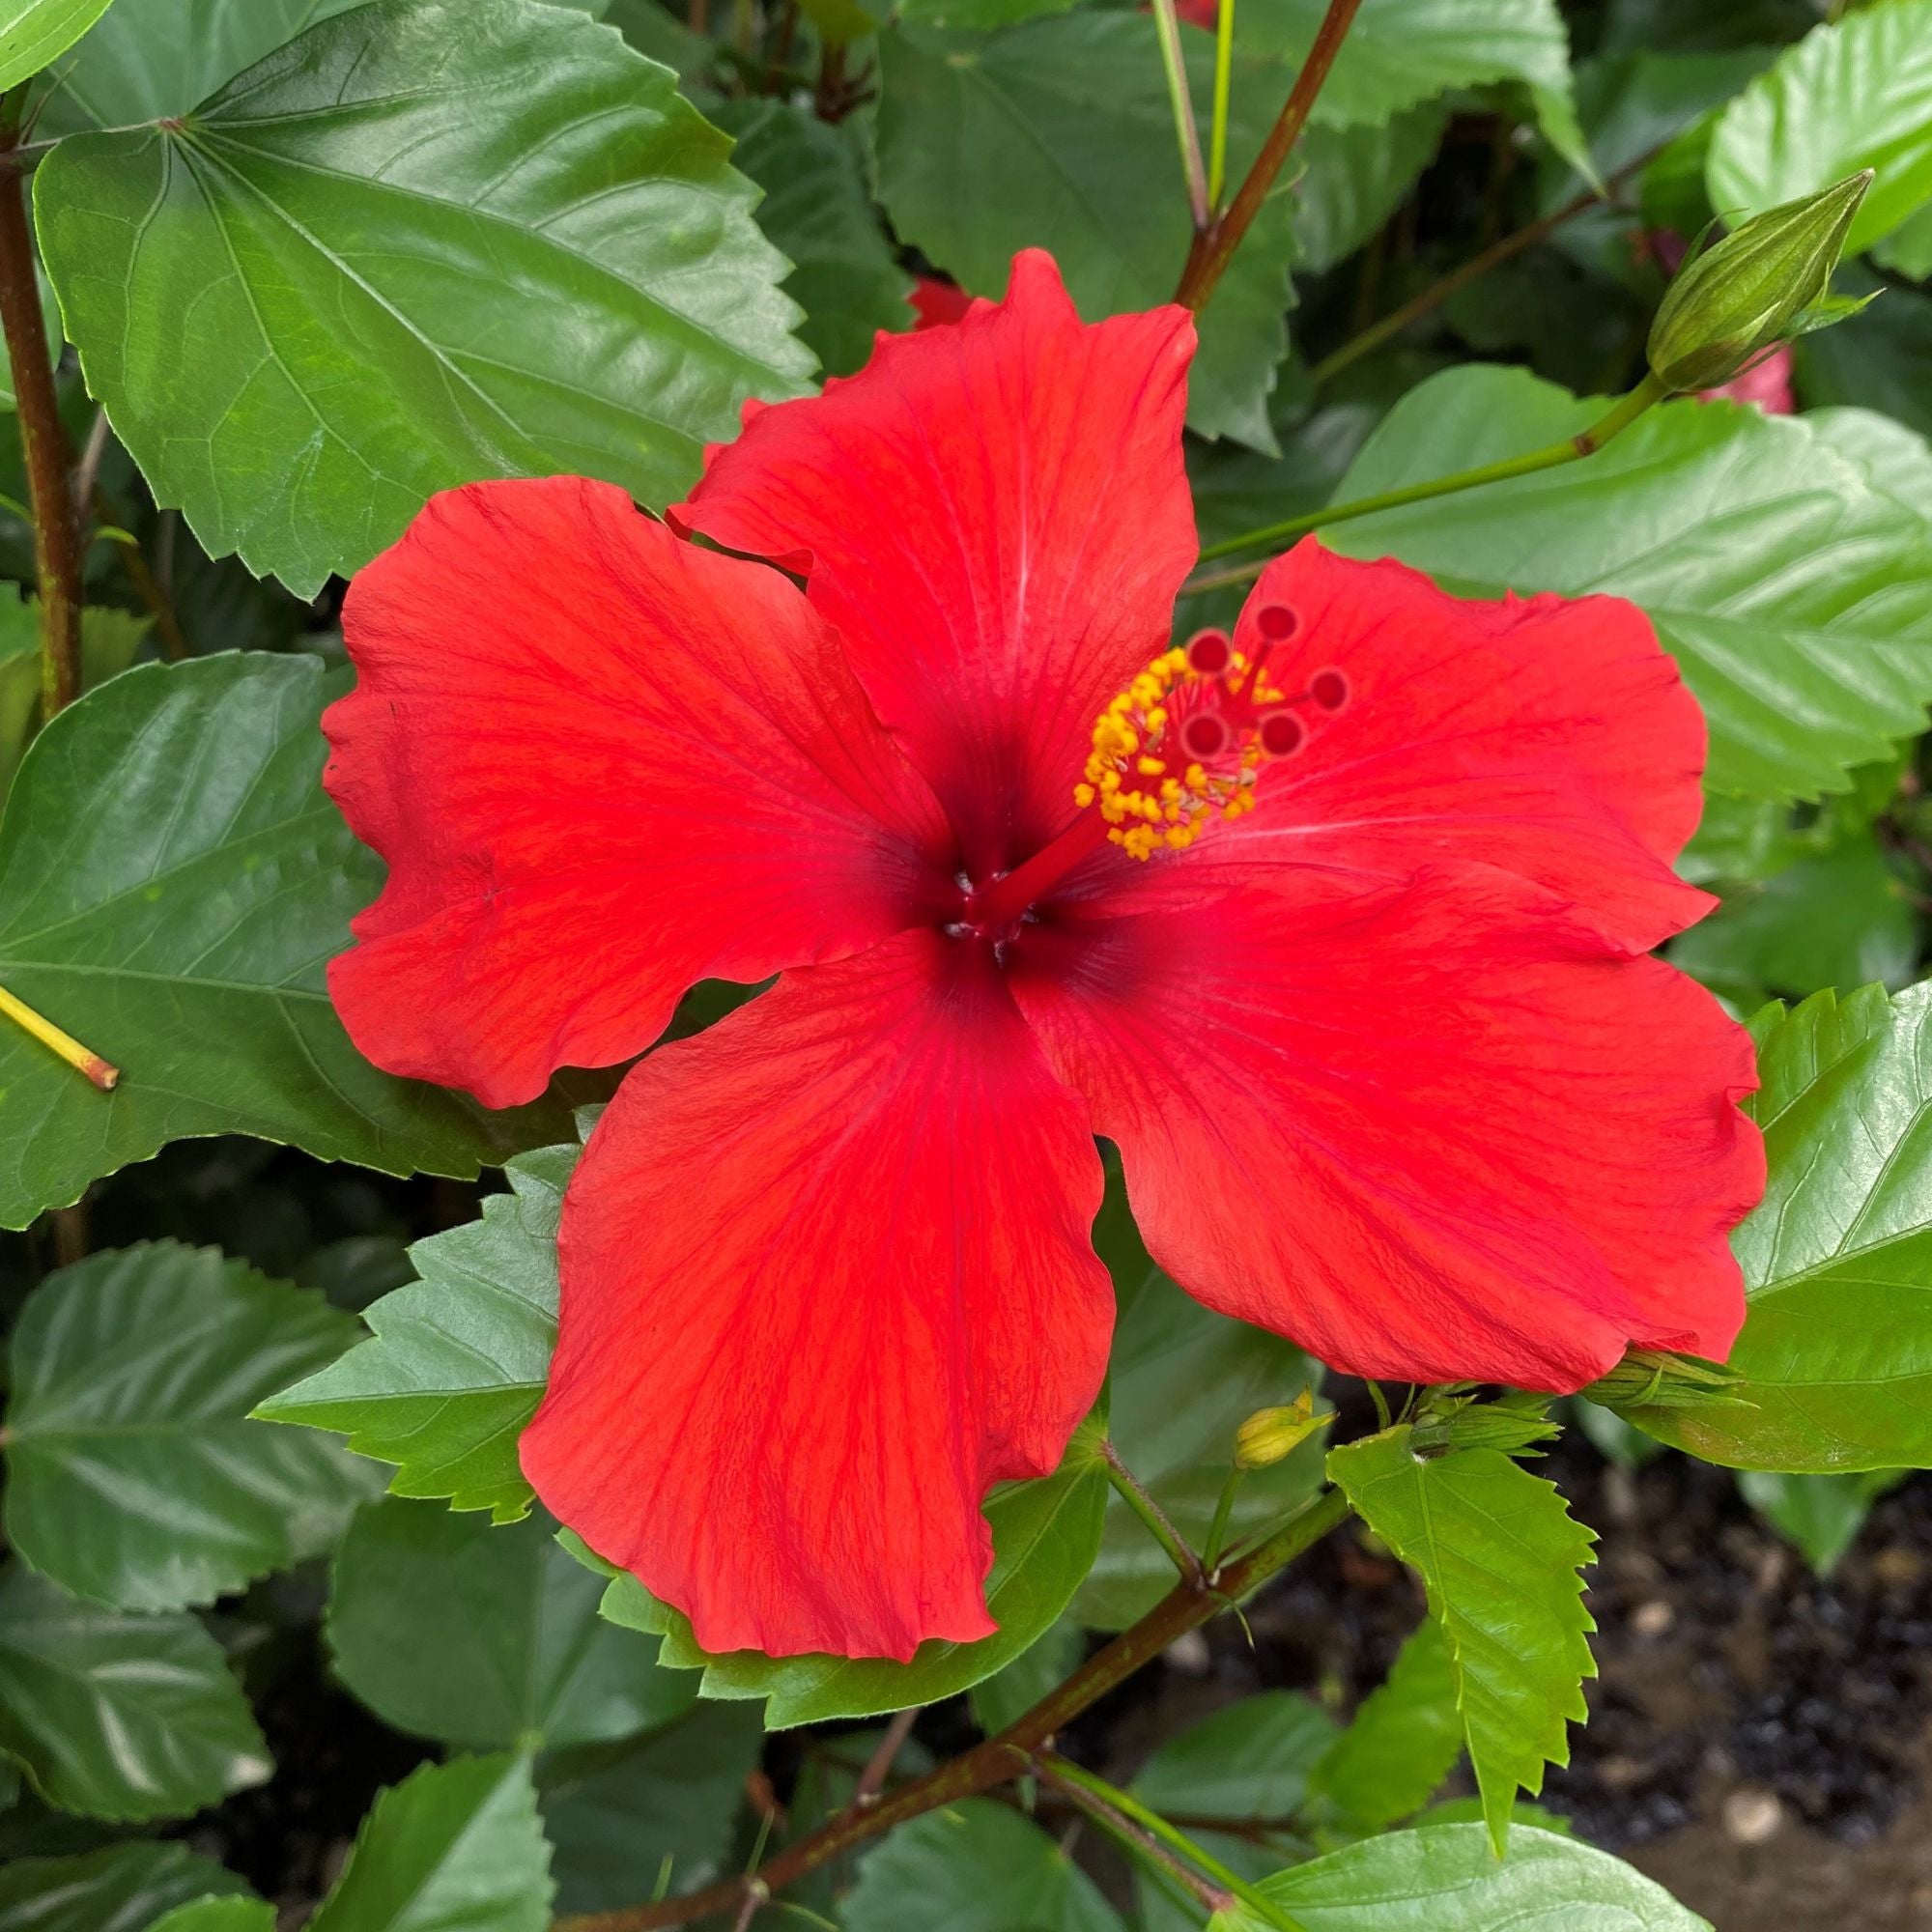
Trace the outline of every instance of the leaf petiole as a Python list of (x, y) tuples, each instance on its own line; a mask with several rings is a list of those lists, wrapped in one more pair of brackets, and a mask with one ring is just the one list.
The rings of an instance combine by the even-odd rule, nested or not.
[(83, 1075), (101, 1092), (111, 1092), (120, 1081), (120, 1069), (65, 1032), (5, 988), (0, 986), (0, 1011)]

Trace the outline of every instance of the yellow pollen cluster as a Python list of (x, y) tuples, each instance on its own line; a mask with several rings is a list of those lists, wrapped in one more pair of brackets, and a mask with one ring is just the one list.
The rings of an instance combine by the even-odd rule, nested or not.
[[(1235, 818), (1253, 809), (1255, 776), (1264, 754), (1252, 736), (1216, 760), (1213, 772), (1166, 749), (1170, 723), (1178, 732), (1184, 706), (1170, 702), (1179, 689), (1205, 680), (1190, 665), (1185, 650), (1174, 647), (1153, 660), (1095, 721), (1082, 781), (1074, 788), (1074, 801), (1082, 809), (1096, 806), (1108, 825), (1108, 838), (1136, 860), (1146, 861), (1160, 849), (1185, 850), (1212, 815)], [(1252, 705), (1279, 701), (1281, 694), (1264, 687), (1251, 694)], [(1227, 673), (1232, 679), (1245, 671), (1244, 659), (1236, 652)]]

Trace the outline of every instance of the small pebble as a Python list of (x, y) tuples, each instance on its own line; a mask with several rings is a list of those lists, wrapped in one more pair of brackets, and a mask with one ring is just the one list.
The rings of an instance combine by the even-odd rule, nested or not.
[(1666, 1601), (1658, 1599), (1642, 1603), (1635, 1607), (1630, 1617), (1631, 1628), (1638, 1636), (1650, 1639), (1659, 1638), (1671, 1629), (1675, 1621), (1675, 1608)]
[(1783, 1821), (1782, 1807), (1776, 1794), (1761, 1788), (1744, 1787), (1730, 1794), (1722, 1804), (1722, 1822), (1725, 1833), (1734, 1842), (1745, 1845), (1758, 1845), (1768, 1842), (1778, 1831)]
[(1178, 1672), (1188, 1676), (1199, 1677), (1207, 1675), (1211, 1665), (1211, 1654), (1207, 1638), (1198, 1631), (1188, 1631), (1178, 1637), (1164, 1653), (1165, 1662)]

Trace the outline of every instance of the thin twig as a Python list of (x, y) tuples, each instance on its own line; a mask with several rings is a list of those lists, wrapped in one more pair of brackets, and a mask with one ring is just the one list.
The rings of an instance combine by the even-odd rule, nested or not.
[(1260, 212), (1303, 127), (1358, 9), (1361, 0), (1330, 0), (1325, 15), (1281, 113), (1229, 206), (1203, 234), (1198, 234), (1177, 289), (1175, 300), (1197, 313), (1207, 303), (1240, 242)]
[(91, 503), (95, 496), (96, 484), (110, 432), (105, 408), (98, 407), (80, 458), (75, 467), (71, 488), (72, 500), (76, 505)]
[(919, 1706), (899, 1711), (894, 1716), (856, 1782), (850, 1803), (853, 1808), (862, 1808), (877, 1803), (900, 1750), (910, 1735), (919, 1713)]
[(1229, 1911), (1238, 1902), (1236, 1894), (1217, 1886), (1167, 1849), (1155, 1837), (1098, 1796), (1073, 1780), (1061, 1776), (1052, 1758), (1029, 1758), (1027, 1766), (1137, 1857), (1171, 1878), (1209, 1915)]
[(1168, 88), (1193, 226), (1197, 237), (1209, 226), (1209, 185), (1203, 158), (1190, 86), (1180, 42), (1176, 0), (1151, 0), (1156, 37)]
[(1102, 1455), (1111, 1484), (1165, 1550), (1186, 1584), (1195, 1589), (1207, 1588), (1207, 1576), (1202, 1561), (1152, 1496), (1121, 1459), (1111, 1440), (1102, 1438)]

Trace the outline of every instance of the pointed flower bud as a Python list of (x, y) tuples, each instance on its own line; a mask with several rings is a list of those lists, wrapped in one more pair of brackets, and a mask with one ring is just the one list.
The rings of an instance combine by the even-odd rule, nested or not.
[(1236, 1432), (1234, 1461), (1238, 1470), (1249, 1471), (1270, 1466), (1286, 1458), (1300, 1443), (1333, 1420), (1332, 1411), (1316, 1413), (1312, 1389), (1304, 1389), (1290, 1406), (1264, 1408), (1248, 1416)]
[(1725, 384), (1776, 345), (1855, 314), (1864, 302), (1832, 295), (1829, 286), (1853, 219), (1874, 175), (1866, 169), (1812, 195), (1788, 203), (1747, 220), (1721, 241), (1691, 257), (1673, 279), (1657, 313), (1648, 342), (1648, 360), (1655, 377), (1672, 390), (1700, 390)]

